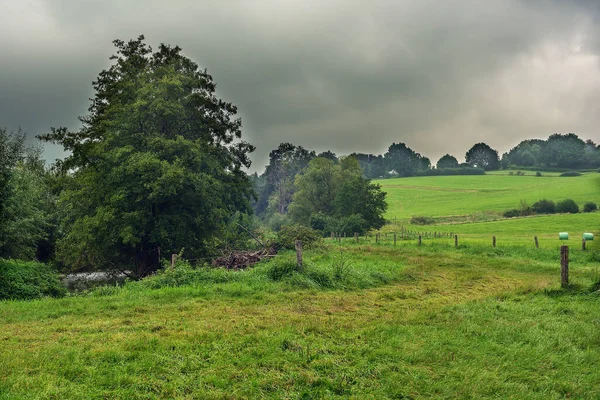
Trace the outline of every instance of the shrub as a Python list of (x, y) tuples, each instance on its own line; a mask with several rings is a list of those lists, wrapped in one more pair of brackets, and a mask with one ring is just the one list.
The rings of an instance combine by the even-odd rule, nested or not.
[(532, 205), (532, 207), (533, 211), (537, 214), (554, 214), (556, 211), (556, 206), (554, 202), (550, 200), (544, 199), (538, 201)]
[(536, 172), (536, 177), (540, 177), (543, 176), (541, 172), (539, 171)]
[(519, 170), (516, 172), (517, 177), (518, 176), (524, 176), (525, 174), (523, 171)]
[(301, 225), (286, 225), (281, 227), (281, 230), (278, 232), (276, 241), (274, 244), (276, 248), (283, 249), (295, 249), (295, 240), (301, 240), (304, 248), (310, 248), (319, 245), (322, 240), (321, 233), (309, 227)]
[(526, 216), (534, 214), (534, 212), (531, 206), (529, 206), (525, 200), (521, 200), (520, 203), (521, 208), (520, 211), (520, 215), (522, 216)]
[(61, 297), (67, 293), (66, 289), (60, 280), (57, 273), (48, 266), (40, 263), (0, 259), (0, 300), (8, 299), (23, 300), (39, 298), (44, 296)]
[(431, 217), (423, 216), (413, 216), (411, 219), (411, 224), (418, 225), (430, 225), (435, 224), (435, 220)]
[(592, 202), (587, 202), (584, 204), (583, 211), (586, 213), (596, 211), (598, 208), (596, 203)]
[(363, 217), (359, 214), (354, 214), (349, 216), (341, 218), (338, 225), (338, 230), (343, 233), (352, 234), (357, 233), (362, 236), (367, 230), (367, 224)]
[(327, 233), (327, 230), (331, 230), (332, 218), (321, 212), (311, 215), (309, 220), (309, 224), (312, 229), (323, 232)]
[(556, 212), (561, 213), (577, 213), (579, 212), (579, 208), (575, 202), (571, 199), (566, 199), (562, 201), (561, 201), (556, 204)]
[(573, 171), (567, 171), (569, 172), (565, 172), (559, 175), (562, 177), (572, 177), (581, 176), (581, 173)]
[(504, 212), (503, 215), (506, 218), (512, 218), (517, 217), (521, 215), (521, 211), (518, 209), (512, 209)]

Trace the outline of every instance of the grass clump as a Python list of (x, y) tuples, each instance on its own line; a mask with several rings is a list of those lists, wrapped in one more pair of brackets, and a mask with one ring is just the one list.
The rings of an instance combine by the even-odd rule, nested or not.
[(0, 300), (26, 300), (35, 299), (48, 296), (53, 297), (61, 297), (67, 294), (66, 289), (60, 280), (57, 273), (50, 267), (42, 263), (0, 259)]

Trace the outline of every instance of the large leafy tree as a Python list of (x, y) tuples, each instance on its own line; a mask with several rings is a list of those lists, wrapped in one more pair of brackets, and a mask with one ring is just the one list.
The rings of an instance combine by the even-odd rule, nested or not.
[(584, 166), (585, 148), (587, 144), (574, 133), (562, 134), (555, 133), (557, 134), (550, 135), (545, 144), (542, 155), (542, 161), (548, 166), (554, 167), (573, 168)]
[(446, 154), (440, 158), (437, 163), (436, 166), (437, 169), (448, 168), (458, 168), (459, 164), (456, 158), (450, 154)]
[(378, 228), (384, 224), (383, 214), (388, 206), (384, 199), (386, 195), (378, 185), (371, 183), (369, 179), (363, 177), (363, 172), (358, 161), (352, 157), (343, 157), (338, 164), (328, 159), (322, 158), (313, 159), (302, 175), (298, 175), (295, 181), (296, 191), (289, 210), (292, 220), (301, 224), (308, 224), (312, 216), (321, 215), (332, 219), (339, 225), (345, 218), (356, 217), (360, 218), (363, 229)]
[(259, 197), (255, 208), (258, 215), (264, 213), (267, 209), (271, 200), (276, 209), (271, 211), (281, 214), (286, 214), (293, 197), (294, 191), (294, 180), (297, 174), (302, 172), (316, 155), (314, 151), (310, 151), (301, 146), (297, 146), (290, 143), (281, 143), (278, 147), (270, 152), (269, 157), (269, 162), (263, 175), (264, 182), (260, 190)]
[(393, 170), (400, 176), (406, 177), (415, 175), (420, 170), (425, 170), (430, 168), (430, 163), (429, 159), (424, 161), (422, 156), (403, 143), (393, 143), (388, 149), (384, 156), (385, 163), (388, 171)]
[(241, 120), (235, 117), (237, 107), (218, 98), (215, 94), (215, 84), (211, 76), (182, 54), (180, 48), (161, 44), (154, 52), (141, 35), (137, 40), (113, 42), (117, 50), (110, 68), (101, 72), (94, 84), (95, 94), (87, 115), (80, 118), (84, 126), (74, 133), (64, 128), (53, 129), (41, 139), (61, 144), (72, 154), (58, 166), (74, 176), (60, 198), (64, 213), (62, 224), (63, 237), (58, 242), (57, 256), (72, 267), (125, 268), (140, 278), (160, 267), (159, 255), (184, 250), (187, 256), (204, 257), (215, 245), (215, 237), (227, 219), (237, 211), (249, 211), (249, 202), (252, 192), (248, 177), (242, 169), (250, 165), (248, 154), (255, 148), (241, 140)]
[(16, 133), (9, 133), (4, 129), (0, 128), (0, 257), (6, 258), (33, 259), (41, 243), (46, 240), (50, 226), (50, 212), (52, 200), (47, 186), (44, 162), (40, 159), (41, 151), (38, 147), (26, 147), (25, 142), (25, 134), (20, 130)]
[(494, 170), (500, 168), (500, 162), (497, 150), (495, 150), (485, 143), (476, 143), (472, 148), (468, 150), (465, 156), (465, 161), (472, 167), (477, 167), (482, 168), (486, 170)]

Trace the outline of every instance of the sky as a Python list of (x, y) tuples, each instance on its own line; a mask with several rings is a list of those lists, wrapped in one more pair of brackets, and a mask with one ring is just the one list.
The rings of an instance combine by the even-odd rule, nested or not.
[[(483, 141), (503, 153), (525, 138), (546, 138), (553, 133), (575, 132), (582, 138), (600, 142), (600, 1), (590, 0), (442, 0), (288, 0), (270, 1), (248, 0), (0, 0), (0, 125), (14, 131), (21, 127), (33, 142), (35, 136), (62, 125), (74, 130), (80, 126), (77, 117), (86, 113), (93, 93), (92, 82), (101, 70), (109, 67), (115, 39), (132, 39), (144, 33), (147, 42), (155, 47), (161, 43), (181, 46), (184, 54), (214, 76), (219, 97), (236, 105), (243, 122), (243, 138), (256, 146), (251, 171), (263, 172), (270, 151), (285, 141), (318, 151), (331, 150), (340, 155), (356, 152), (383, 154), (392, 142), (403, 142), (435, 163), (446, 152), (461, 160), (472, 145)], [(45, 145), (45, 158), (51, 161), (65, 156), (60, 147)]]

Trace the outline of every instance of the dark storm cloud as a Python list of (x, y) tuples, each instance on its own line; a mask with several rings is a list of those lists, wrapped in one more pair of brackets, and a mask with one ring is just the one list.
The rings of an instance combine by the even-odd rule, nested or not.
[[(214, 75), (221, 96), (237, 105), (243, 118), (245, 138), (257, 146), (254, 169), (262, 169), (269, 151), (284, 140), (319, 150), (330, 149), (340, 154), (356, 151), (381, 153), (393, 142), (404, 142), (434, 161), (448, 151), (461, 158), (471, 145), (482, 140), (504, 152), (523, 138), (544, 137), (551, 133), (574, 131), (597, 140), (598, 109), (600, 90), (597, 19), (599, 8), (594, 1), (462, 1), (296, 1), (96, 1), (64, 0), (28, 1), (6, 0), (0, 6), (2, 66), (0, 70), (0, 124), (13, 129), (20, 125), (33, 135), (59, 124), (77, 128), (77, 116), (84, 113), (92, 96), (91, 81), (108, 63), (113, 38), (132, 38), (143, 32), (151, 44), (162, 42), (180, 45), (186, 54)], [(51, 148), (48, 159), (59, 154)]]

